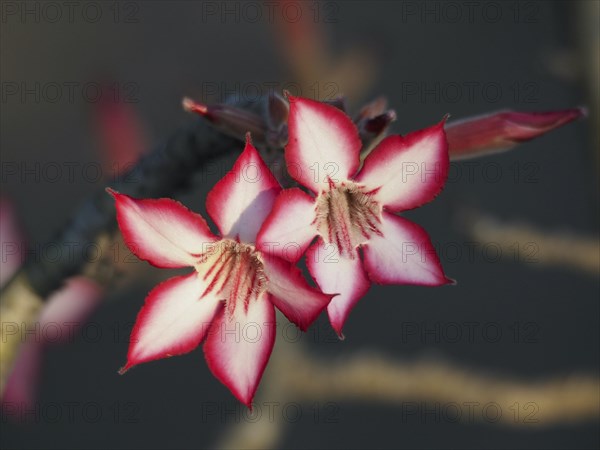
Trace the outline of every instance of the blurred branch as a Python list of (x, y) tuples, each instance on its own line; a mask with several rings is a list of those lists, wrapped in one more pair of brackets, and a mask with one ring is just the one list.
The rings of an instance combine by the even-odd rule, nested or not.
[(459, 226), (462, 231), (481, 243), (494, 243), (500, 246), (503, 254), (518, 258), (518, 260), (565, 267), (570, 267), (597, 276), (600, 272), (600, 242), (597, 238), (580, 236), (563, 232), (545, 233), (531, 226), (520, 223), (508, 224), (503, 224), (490, 217), (472, 211), (462, 213)]
[[(425, 362), (405, 363), (394, 361), (374, 353), (356, 356), (351, 359), (334, 364), (320, 365), (316, 361), (304, 360), (285, 376), (289, 378), (289, 383), (298, 396), (311, 400), (319, 399), (373, 401), (395, 404), (407, 400), (455, 403), (476, 402), (482, 405), (493, 402), (498, 403), (503, 411), (510, 411), (510, 406), (516, 403), (533, 402), (539, 409), (532, 423), (540, 425), (596, 419), (599, 415), (598, 397), (599, 393), (599, 380), (588, 376), (549, 379), (545, 381), (526, 382), (482, 375), (439, 362)], [(517, 420), (511, 414), (504, 414), (501, 419), (503, 423), (519, 426), (529, 423)]]
[[(463, 405), (468, 403), (477, 404), (480, 408), (494, 402), (503, 413), (498, 419), (498, 423), (520, 427), (527, 426), (547, 426), (551, 424), (597, 420), (600, 415), (598, 401), (600, 383), (598, 379), (590, 376), (572, 376), (535, 381), (511, 380), (495, 376), (480, 374), (438, 361), (403, 362), (391, 360), (377, 353), (365, 353), (335, 362), (329, 361), (325, 364), (312, 358), (297, 345), (283, 343), (276, 346), (258, 402), (302, 402), (308, 404), (317, 401), (349, 401), (401, 405), (405, 402), (432, 402)], [(286, 424), (279, 413), (271, 417), (264, 413), (258, 421), (244, 422), (227, 432), (225, 438), (215, 447), (232, 449), (253, 448), (260, 449), (277, 448)], [(482, 414), (474, 414), (475, 418), (484, 418)]]

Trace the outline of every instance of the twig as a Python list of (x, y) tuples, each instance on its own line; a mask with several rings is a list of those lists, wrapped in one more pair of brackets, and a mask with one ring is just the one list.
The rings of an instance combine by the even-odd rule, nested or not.
[(522, 223), (502, 223), (492, 218), (476, 212), (464, 212), (459, 220), (461, 229), (480, 243), (493, 243), (500, 246), (504, 255), (511, 255), (520, 261), (573, 268), (597, 277), (600, 272), (600, 240), (591, 236), (580, 236), (572, 233), (560, 232), (547, 233)]
[[(0, 302), (1, 331), (0, 352), (0, 395), (3, 390), (17, 350), (25, 335), (24, 331), (31, 326), (48, 295), (60, 287), (67, 278), (91, 269), (88, 262), (84, 253), (71, 251), (75, 243), (81, 248), (104, 241), (112, 235), (116, 227), (114, 201), (101, 189), (85, 202), (51, 242), (57, 249), (58, 259), (49, 260), (37, 258), (26, 262), (24, 266), (2, 290)], [(171, 196), (188, 188), (195, 174), (209, 161), (240, 149), (236, 139), (216, 131), (204, 121), (196, 119), (192, 125), (175, 133), (163, 144), (141, 159), (137, 165), (112, 186), (116, 190), (135, 196), (146, 197), (160, 197)], [(255, 108), (264, 108), (263, 104), (255, 104)]]
[[(325, 364), (310, 357), (299, 344), (283, 343), (276, 345), (257, 404), (279, 402), (280, 408), (286, 402), (298, 402), (305, 403), (337, 401), (380, 403), (402, 406), (410, 403), (412, 413), (416, 403), (418, 408), (433, 408), (432, 404), (440, 404), (440, 410), (449, 405), (455, 405), (463, 412), (470, 408), (478, 407), (478, 414), (473, 414), (473, 420), (486, 420), (488, 416), (480, 412), (487, 405), (493, 405), (493, 420), (508, 426), (548, 426), (554, 424), (597, 420), (600, 415), (599, 399), (600, 383), (596, 377), (574, 375), (535, 381), (522, 381), (481, 374), (438, 361), (401, 362), (392, 360), (374, 352), (361, 354), (335, 362), (329, 361)], [(260, 420), (243, 422), (230, 430), (215, 447), (224, 449), (260, 449), (277, 448), (286, 426), (281, 414), (262, 414)], [(503, 413), (496, 417), (498, 410)]]

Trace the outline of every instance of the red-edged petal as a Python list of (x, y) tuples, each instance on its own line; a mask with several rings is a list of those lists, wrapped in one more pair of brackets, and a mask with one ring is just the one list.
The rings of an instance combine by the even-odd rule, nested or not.
[(512, 148), (518, 144), (538, 137), (556, 128), (560, 127), (586, 115), (586, 110), (582, 108), (575, 108), (557, 111), (527, 113), (510, 111), (503, 111), (448, 123), (446, 127), (446, 132), (450, 150), (450, 156), (455, 159), (483, 156)]
[(363, 268), (363, 264), (357, 251), (353, 260), (339, 254), (335, 245), (325, 243), (321, 238), (315, 244), (308, 249), (306, 257), (307, 266), (312, 276), (316, 281), (322, 291), (330, 293), (337, 294), (331, 301), (327, 308), (329, 318), (333, 328), (339, 336), (343, 338), (342, 328), (351, 310), (367, 291), (370, 286), (370, 283)]
[(434, 286), (452, 283), (444, 274), (439, 259), (426, 231), (418, 225), (408, 220), (389, 213), (384, 212), (380, 229), (383, 236), (373, 235), (367, 243), (363, 244), (364, 265), (370, 279), (374, 282), (382, 284), (405, 284)]
[(292, 262), (297, 262), (305, 252), (317, 232), (315, 224), (315, 199), (297, 188), (284, 190), (279, 194), (271, 211), (263, 224), (257, 239), (258, 248), (265, 253), (283, 258)]
[(210, 231), (205, 221), (200, 215), (193, 213), (179, 202), (169, 199), (136, 199), (109, 189), (108, 192), (116, 199), (117, 218), (125, 243), (135, 255), (157, 267), (170, 268), (192, 266), (199, 255), (205, 250), (207, 245), (217, 239)]
[(285, 149), (285, 157), (289, 173), (297, 181), (316, 193), (328, 187), (328, 177), (334, 181), (341, 181), (349, 178), (357, 171), (359, 164), (359, 154), (361, 146), (357, 128), (348, 116), (335, 107), (319, 102), (303, 98), (288, 96), (290, 103), (290, 111), (288, 123), (288, 143)]
[(267, 290), (271, 295), (271, 302), (292, 322), (304, 331), (313, 323), (334, 295), (328, 295), (309, 285), (299, 269), (293, 264), (273, 256), (265, 256), (263, 261), (265, 273), (268, 280)]
[(222, 309), (215, 318), (208, 335), (204, 347), (205, 356), (209, 367), (213, 374), (243, 403), (250, 408), (255, 393), (273, 348), (276, 330), (275, 310), (266, 293), (250, 301), (246, 309), (243, 304), (236, 305), (233, 315), (229, 315), (226, 309)]
[(216, 224), (224, 237), (238, 239), (246, 243), (254, 243), (260, 227), (269, 213), (281, 188), (279, 184), (250, 141), (248, 136), (244, 150), (235, 163), (231, 171), (218, 182), (208, 194), (206, 204), (207, 212)]
[(366, 159), (364, 165), (356, 179), (367, 186), (369, 190), (376, 190), (374, 198), (385, 206), (388, 211), (400, 211), (414, 208), (430, 201), (441, 191), (448, 176), (449, 164), (448, 147), (442, 121), (438, 125), (411, 133), (403, 137), (398, 135), (390, 136), (383, 140)]
[(146, 298), (145, 304), (138, 315), (131, 337), (127, 364), (121, 371), (125, 371), (137, 364), (189, 352), (198, 346), (206, 334), (215, 315), (222, 305), (217, 297), (211, 295), (201, 296), (207, 287), (195, 271), (189, 275), (171, 278), (155, 287)]

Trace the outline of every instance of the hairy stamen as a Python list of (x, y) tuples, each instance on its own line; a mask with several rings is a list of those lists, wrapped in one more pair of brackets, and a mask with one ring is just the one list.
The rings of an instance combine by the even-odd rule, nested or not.
[(240, 304), (247, 311), (250, 301), (257, 299), (265, 291), (267, 280), (264, 271), (264, 267), (260, 255), (253, 246), (236, 242), (232, 240), (224, 239), (216, 244), (206, 253), (201, 256), (196, 265), (196, 269), (200, 277), (208, 283), (203, 296), (209, 293), (214, 292), (225, 300), (228, 317), (232, 318), (236, 308)]
[(363, 187), (350, 181), (337, 184), (330, 183), (330, 188), (319, 195), (317, 199), (315, 223), (320, 234), (326, 242), (336, 245), (340, 254), (352, 258), (356, 255), (355, 248), (366, 241), (374, 234), (381, 235), (380, 227), (381, 219), (381, 207)]

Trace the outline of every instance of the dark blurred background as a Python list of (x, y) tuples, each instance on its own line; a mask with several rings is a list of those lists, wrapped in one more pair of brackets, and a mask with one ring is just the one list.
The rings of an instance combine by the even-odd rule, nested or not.
[[(2, 2), (1, 60), (2, 97), (1, 110), (2, 194), (11, 198), (31, 243), (50, 240), (80, 202), (110, 183), (77, 169), (70, 179), (64, 165), (75, 162), (85, 168), (101, 159), (94, 119), (96, 93), (83, 91), (89, 83), (102, 86), (102, 95), (120, 94), (119, 101), (128, 102), (146, 128), (148, 142), (157, 144), (183, 124), (193, 121), (181, 108), (182, 96), (218, 103), (228, 95), (253, 95), (254, 85), (280, 90), (296, 76), (287, 64), (278, 29), (267, 16), (267, 6), (256, 2), (263, 16), (257, 19), (245, 2), (162, 1), (76, 2), (71, 20), (63, 3), (60, 20), (41, 2)], [(323, 315), (303, 340), (309, 353), (328, 362), (371, 349), (405, 362), (429, 357), (482, 373), (529, 381), (579, 374), (598, 375), (599, 277), (575, 269), (485, 254), (480, 245), (470, 255), (467, 243), (474, 240), (463, 228), (462, 212), (474, 210), (508, 222), (525, 222), (544, 232), (564, 232), (598, 238), (597, 151), (593, 133), (598, 127), (588, 119), (571, 124), (509, 152), (455, 165), (454, 177), (436, 201), (409, 214), (439, 244), (446, 273), (459, 281), (457, 286), (434, 289), (415, 287), (373, 287), (355, 309), (345, 328), (346, 341), (336, 342)], [(399, 115), (392, 131), (402, 133), (436, 123), (446, 112), (456, 119), (506, 108), (525, 111), (554, 110), (584, 105), (597, 109), (587, 67), (589, 56), (580, 33), (585, 2), (453, 2), (455, 9), (448, 9), (448, 2), (360, 1), (298, 2), (303, 15), (321, 11), (318, 24), (334, 53), (359, 46), (371, 54), (373, 82), (350, 100), (351, 107), (383, 94)], [(202, 448), (213, 445), (245, 418), (245, 410), (209, 372), (200, 349), (187, 355), (144, 365), (121, 377), (116, 372), (126, 359), (128, 333), (150, 287), (173, 273), (151, 269), (156, 277), (111, 292), (90, 320), (96, 325), (70, 343), (46, 351), (38, 405), (47, 410), (26, 423), (1, 420), (1, 448)], [(301, 419), (286, 424), (280, 448), (599, 448), (599, 427), (595, 420), (549, 426), (510, 426), (478, 420), (454, 423), (434, 417), (405, 417), (399, 406), (347, 401), (324, 413), (328, 398), (304, 406)], [(193, 190), (178, 198), (191, 208), (204, 213), (204, 196), (235, 159), (235, 154), (223, 159), (222, 168), (200, 175)], [(476, 322), (474, 338), (447, 338), (454, 323), (466, 334), (465, 322)], [(38, 176), (14, 174), (8, 162), (41, 171)], [(64, 170), (59, 177), (44, 175), (43, 168), (54, 162)], [(492, 323), (502, 336), (492, 339), (484, 333)], [(527, 326), (528, 338), (515, 338), (515, 330)], [(328, 80), (315, 80), (319, 89), (329, 89)], [(51, 405), (57, 406), (63, 416), (52, 418)], [(62, 93), (51, 92), (53, 82), (62, 87)], [(24, 7), (41, 9), (23, 16)], [(23, 87), (39, 91), (22, 96)], [(67, 85), (75, 86), (70, 99)]]

